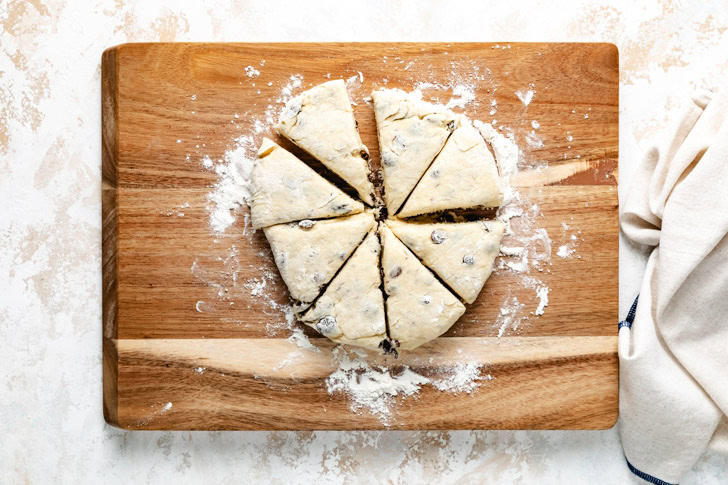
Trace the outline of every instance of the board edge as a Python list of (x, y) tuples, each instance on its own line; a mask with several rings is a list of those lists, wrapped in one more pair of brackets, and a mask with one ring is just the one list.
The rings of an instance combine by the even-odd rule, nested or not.
[(118, 302), (117, 237), (118, 230), (117, 219), (118, 196), (117, 192), (118, 182), (118, 133), (117, 128), (118, 106), (118, 78), (117, 47), (103, 51), (101, 62), (102, 178), (102, 242), (102, 355), (103, 409), (104, 420), (111, 425), (118, 426), (118, 355), (113, 340), (117, 335)]

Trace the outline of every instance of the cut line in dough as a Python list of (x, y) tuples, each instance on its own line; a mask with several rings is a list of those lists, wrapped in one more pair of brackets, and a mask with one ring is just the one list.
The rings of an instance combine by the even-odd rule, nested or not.
[(390, 214), (395, 214), (444, 145), (455, 125), (456, 115), (441, 105), (436, 105), (422, 101), (414, 95), (398, 89), (377, 90), (371, 94), (374, 105), (380, 149), (385, 203)]
[(337, 274), (324, 292), (300, 318), (305, 323), (335, 342), (360, 346), (371, 349), (377, 349), (382, 341), (388, 339), (385, 320), (384, 297), (381, 290), (381, 278), (378, 264), (381, 248), (376, 232), (372, 230)]
[(499, 221), (481, 221), (458, 223), (414, 223), (397, 220), (388, 220), (387, 224), (394, 234), (428, 267), (433, 271), (454, 291), (467, 303), (473, 303), (491, 274), (495, 259), (498, 254), (504, 231), (504, 224)]
[(492, 155), (480, 133), (465, 116), (459, 116), (457, 127), (410, 195), (398, 215), (402, 218), (452, 209), (491, 208), (501, 205), (503, 197), (497, 166)]
[(417, 258), (392, 232), (384, 223), (380, 223), (379, 230), (382, 243), (382, 266), (390, 338), (398, 343), (400, 348), (407, 350), (413, 349), (444, 334), (466, 310), (461, 301), (439, 282), (435, 277)]
[(344, 80), (333, 80), (314, 87), (289, 100), (283, 111), (276, 129), (279, 133), (313, 156), (357, 190), (361, 199), (371, 206), (375, 203), (374, 187), (370, 179), (369, 153), (367, 147), (363, 144), (358, 131)]
[(256, 229), (283, 223), (307, 219), (319, 219), (345, 216), (361, 212), (365, 209), (362, 203), (353, 199), (322, 177), (298, 158), (266, 137), (262, 143), (251, 174), (251, 188), (252, 195), (249, 201), (252, 226)]
[(269, 243), (277, 266), (292, 299), (296, 301), (295, 311), (302, 311), (306, 309), (361, 243), (367, 234), (376, 224), (373, 214), (369, 211), (347, 217), (315, 221), (309, 220), (270, 226), (263, 230)]

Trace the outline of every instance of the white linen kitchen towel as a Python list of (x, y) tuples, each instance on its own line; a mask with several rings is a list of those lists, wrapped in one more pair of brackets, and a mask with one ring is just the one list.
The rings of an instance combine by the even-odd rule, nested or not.
[(619, 344), (620, 372), (620, 411), (619, 428), (626, 458), (633, 473), (652, 483), (678, 483), (682, 474), (688, 471), (710, 444), (725, 447), (727, 433), (728, 389), (728, 89), (717, 95), (705, 91), (694, 95), (689, 106), (665, 142), (650, 149), (641, 163), (622, 209), (621, 228), (628, 239), (651, 250), (636, 307), (626, 322), (620, 323)]

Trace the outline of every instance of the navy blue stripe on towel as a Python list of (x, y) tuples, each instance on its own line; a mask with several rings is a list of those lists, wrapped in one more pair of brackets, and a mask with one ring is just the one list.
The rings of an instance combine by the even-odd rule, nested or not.
[(655, 477), (643, 472), (636, 468), (625, 458), (625, 460), (631, 472), (638, 477), (646, 481), (655, 485), (677, 485), (679, 484), (674, 484), (667, 482)]
[(619, 322), (619, 330), (623, 327), (631, 328), (635, 317), (639, 296), (638, 294), (628, 313), (627, 318), (623, 321)]

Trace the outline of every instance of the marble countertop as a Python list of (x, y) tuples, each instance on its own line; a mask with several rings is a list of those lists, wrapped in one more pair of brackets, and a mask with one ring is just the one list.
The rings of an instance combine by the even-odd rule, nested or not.
[[(106, 426), (101, 413), (100, 58), (104, 48), (130, 41), (524, 41), (564, 41), (613, 42), (620, 48), (620, 196), (622, 200), (644, 147), (672, 120), (689, 94), (698, 87), (717, 88), (728, 74), (728, 11), (724, 1), (558, 2), (476, 2), (374, 1), (344, 8), (341, 2), (268, 2), (241, 1), (175, 2), (172, 8), (145, 1), (113, 1), (11, 0), (0, 3), (0, 350), (0, 483), (264, 483), (424, 483), (629, 483), (635, 480), (625, 466), (616, 428), (603, 432), (521, 431), (396, 432), (127, 432)], [(685, 484), (725, 484), (728, 457), (708, 454), (702, 457), (684, 480)], [(639, 286), (643, 259), (623, 248), (620, 267), (620, 300), (623, 314)]]

